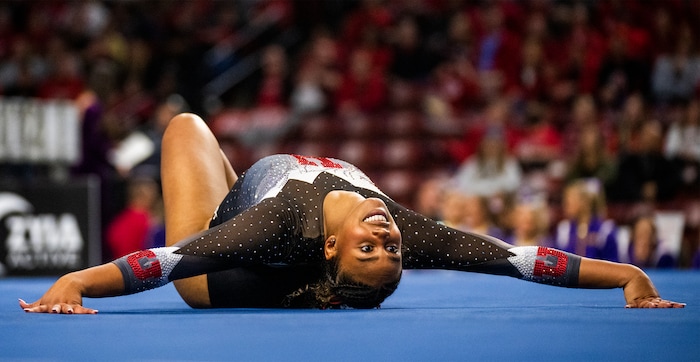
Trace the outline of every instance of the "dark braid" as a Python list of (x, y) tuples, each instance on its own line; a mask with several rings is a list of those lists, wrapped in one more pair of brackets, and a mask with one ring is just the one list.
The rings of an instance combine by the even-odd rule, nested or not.
[(320, 281), (314, 284), (309, 284), (288, 295), (285, 299), (283, 306), (291, 308), (318, 308), (323, 309), (349, 307), (359, 309), (365, 309), (378, 308), (382, 302), (396, 290), (400, 281), (400, 277), (377, 288), (355, 281), (345, 275), (338, 275), (338, 266), (337, 257), (325, 262), (325, 270), (324, 275)]

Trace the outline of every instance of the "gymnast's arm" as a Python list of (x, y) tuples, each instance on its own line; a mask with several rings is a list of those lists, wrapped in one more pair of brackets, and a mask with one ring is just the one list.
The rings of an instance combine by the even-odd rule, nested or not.
[[(289, 208), (281, 208), (278, 200), (269, 199), (222, 224), (182, 241), (174, 246), (144, 250), (133, 253), (105, 264), (69, 273), (59, 278), (40, 299), (32, 303), (27, 303), (20, 299), (19, 304), (26, 312), (80, 314), (95, 314), (97, 310), (82, 306), (82, 297), (108, 297), (132, 294), (164, 285), (174, 280), (245, 265), (281, 262), (291, 251), (285, 242), (296, 224), (294, 215)], [(259, 241), (258, 233), (268, 229), (263, 241)], [(270, 231), (270, 225), (275, 229)]]
[(618, 263), (581, 257), (577, 288), (623, 288), (627, 308), (683, 308), (685, 304), (662, 299), (647, 274), (637, 267), (629, 264)]
[(28, 303), (20, 299), (19, 304), (26, 312), (43, 313), (88, 314), (96, 314), (97, 310), (82, 306), (82, 297), (103, 297), (123, 295), (125, 289), (122, 274), (116, 265), (112, 263), (107, 263), (101, 265), (63, 275), (48, 289), (40, 299), (32, 303)]
[(681, 307), (685, 304), (663, 300), (647, 275), (636, 266), (582, 257), (547, 247), (516, 247), (493, 237), (460, 231), (447, 227), (405, 208), (400, 207), (392, 210), (403, 236), (403, 263), (405, 269), (445, 269), (476, 272), (510, 276), (530, 281), (564, 287), (605, 289), (610, 288), (623, 288), (628, 308), (660, 308)]

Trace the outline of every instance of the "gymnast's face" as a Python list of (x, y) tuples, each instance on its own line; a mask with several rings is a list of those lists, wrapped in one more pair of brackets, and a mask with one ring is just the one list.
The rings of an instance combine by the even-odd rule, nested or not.
[(337, 256), (340, 270), (339, 272), (359, 282), (372, 286), (377, 287), (398, 279), (401, 273), (401, 234), (386, 205), (383, 201), (377, 198), (365, 198), (355, 192), (339, 191), (333, 191), (327, 197), (324, 203), (324, 212), (327, 234), (324, 250), (327, 260)]

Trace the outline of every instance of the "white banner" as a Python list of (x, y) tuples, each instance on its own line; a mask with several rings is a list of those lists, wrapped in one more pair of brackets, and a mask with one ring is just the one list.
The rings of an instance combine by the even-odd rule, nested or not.
[(79, 112), (73, 102), (62, 100), (44, 100), (25, 98), (0, 98), (0, 161), (9, 162), (44, 163), (64, 163), (71, 164), (77, 161), (80, 155), (81, 137)]

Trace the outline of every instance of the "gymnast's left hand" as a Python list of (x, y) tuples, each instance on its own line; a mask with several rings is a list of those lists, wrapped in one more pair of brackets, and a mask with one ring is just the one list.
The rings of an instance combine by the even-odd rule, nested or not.
[(663, 299), (659, 295), (653, 284), (647, 275), (639, 269), (634, 267), (629, 267), (636, 272), (635, 276), (630, 279), (623, 287), (625, 298), (628, 303), (624, 306), (627, 308), (681, 308), (685, 307), (685, 303), (681, 303)]
[(635, 299), (627, 303), (625, 307), (628, 308), (684, 308), (686, 304), (667, 300), (654, 296), (642, 298)]
[(81, 286), (78, 278), (74, 278), (71, 274), (67, 274), (58, 279), (40, 299), (32, 303), (27, 303), (20, 298), (19, 305), (25, 312), (32, 313), (76, 314), (96, 314), (98, 310), (87, 308), (82, 306), (82, 297)]

